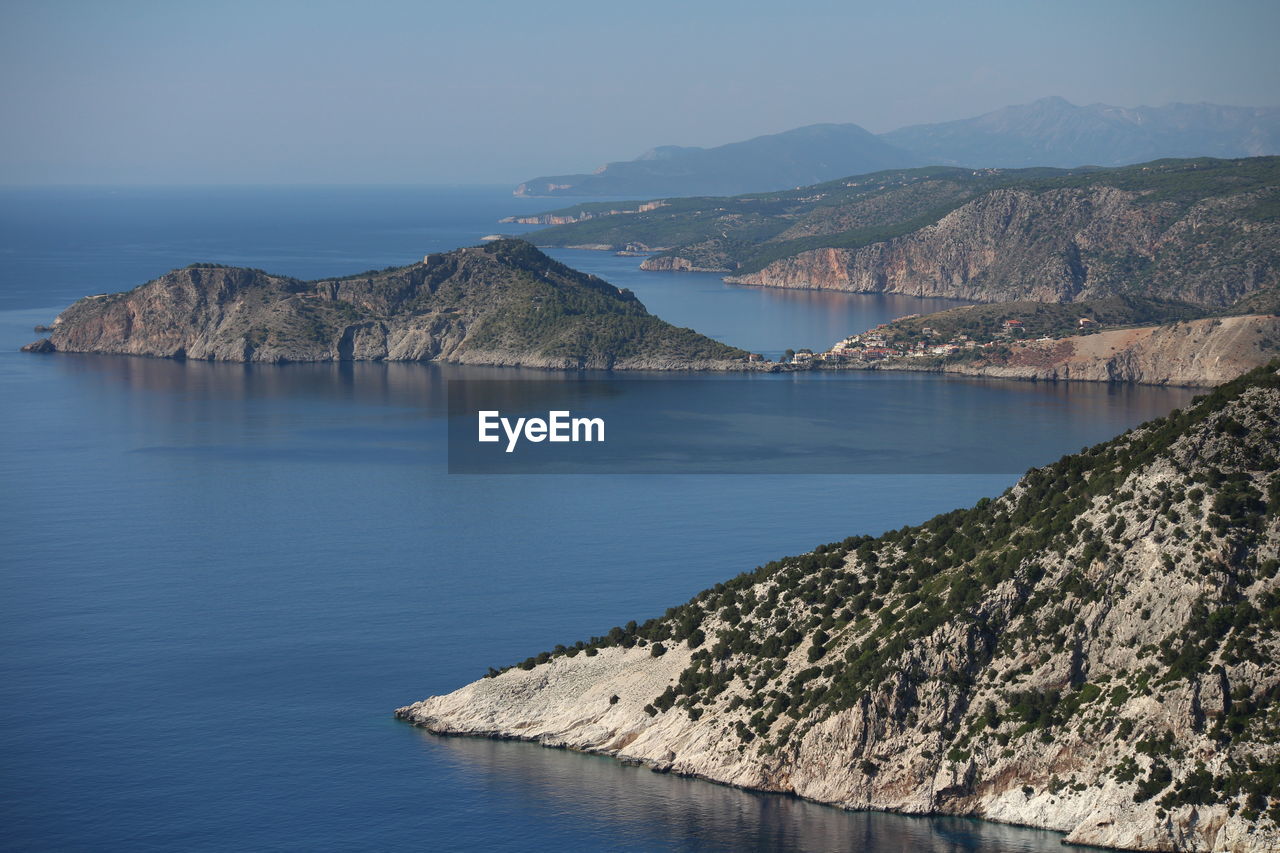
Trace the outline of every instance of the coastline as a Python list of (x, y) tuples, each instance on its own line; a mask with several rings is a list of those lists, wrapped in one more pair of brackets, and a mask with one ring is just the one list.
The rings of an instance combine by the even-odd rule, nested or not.
[[(833, 372), (889, 372), (935, 374), (1037, 383), (1080, 383), (1161, 387), (1212, 388), (1225, 379), (1209, 377), (1175, 380), (1160, 377), (1148, 379), (1107, 376), (1058, 375), (992, 365), (978, 366), (951, 364), (917, 365), (904, 360), (889, 362), (835, 363), (815, 360), (801, 363), (757, 362), (693, 362), (658, 360), (632, 360), (608, 366), (592, 364), (571, 364), (549, 360), (531, 360), (519, 357), (490, 358), (482, 354), (466, 359), (377, 358), (373, 357), (342, 358), (332, 357), (307, 359), (297, 358), (252, 359), (236, 358), (193, 358), (155, 353), (65, 351), (56, 349), (44, 338), (21, 347), (20, 351), (37, 355), (75, 354), (150, 359), (180, 362), (185, 361), (286, 367), (292, 365), (368, 363), (443, 365), (525, 369), (561, 373), (599, 370), (618, 373), (645, 372), (725, 374)], [(1228, 378), (1258, 366), (1250, 363)]]
[(852, 363), (831, 350), (811, 360), (820, 369), (869, 369), (928, 372), (1007, 379), (1056, 382), (1085, 381), (1183, 387), (1212, 387), (1230, 380), (1275, 358), (1280, 337), (1280, 317), (1268, 314), (1208, 318), (1154, 325), (1106, 329), (1092, 334), (1009, 342), (1007, 354), (997, 358), (981, 355), (981, 350), (969, 350), (981, 360), (951, 360), (946, 358), (900, 356)]
[(836, 810), (840, 812), (890, 815), (919, 820), (928, 820), (932, 818), (951, 818), (1053, 833), (1064, 846), (1086, 850), (1124, 850), (1122, 848), (1076, 841), (1066, 842), (1067, 832), (1027, 823), (962, 813), (914, 812), (872, 807), (853, 807), (805, 796), (794, 792), (741, 785), (700, 774), (679, 771), (660, 763), (621, 754), (613, 754), (596, 749), (583, 749), (568, 745), (544, 742), (536, 737), (515, 734), (438, 730), (415, 721), (409, 716), (400, 714), (413, 706), (395, 710), (392, 718), (422, 730), (434, 737), (446, 740), (451, 739), (518, 743), (549, 750), (574, 753), (613, 761), (622, 766), (642, 768), (659, 775), (668, 775), (734, 790), (773, 797), (781, 797)]
[[(1148, 654), (1148, 648), (1194, 644), (1203, 625), (1194, 608), (1234, 601), (1223, 579), (1274, 553), (1274, 526), (1269, 523), (1243, 546), (1219, 523), (1174, 527), (1221, 503), (1212, 486), (1173, 492), (1187, 483), (1222, 483), (1237, 472), (1264, 471), (1279, 392), (1274, 361), (1186, 408), (1027, 474), (1001, 496), (875, 537), (855, 536), (747, 571), (646, 622), (535, 656), (458, 688), (396, 709), (395, 717), (436, 734), (524, 740), (761, 792), (787, 793), (842, 809), (969, 817), (1066, 833), (1065, 842), (1120, 849), (1236, 852), (1273, 848), (1280, 836), (1258, 807), (1241, 808), (1255, 772), (1265, 789), (1277, 746), (1264, 727), (1221, 730), (1237, 696), (1272, 689), (1265, 653), (1256, 666), (1215, 645), (1201, 658)], [(1254, 577), (1246, 599), (1268, 608), (1277, 580), (1273, 560)], [(1223, 775), (1220, 795), (1203, 800), (1196, 780), (1206, 772)], [(1130, 531), (1132, 538), (1100, 545), (1099, 530)]]

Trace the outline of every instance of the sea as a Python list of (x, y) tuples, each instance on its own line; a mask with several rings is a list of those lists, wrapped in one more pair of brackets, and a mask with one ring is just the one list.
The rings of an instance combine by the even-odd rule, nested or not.
[[(1000, 450), (978, 466), (837, 473), (709, 473), (449, 474), (445, 385), (454, 378), (567, 379), (563, 374), (411, 364), (237, 365), (17, 351), (74, 298), (129, 288), (192, 261), (245, 265), (305, 278), (355, 273), (529, 229), (496, 221), (560, 204), (512, 197), (508, 187), (68, 187), (0, 189), (0, 845), (9, 850), (106, 851), (548, 850), (805, 851), (1057, 851), (1060, 834), (971, 820), (849, 812), (781, 795), (748, 792), (525, 743), (438, 738), (392, 719), (395, 707), (459, 687), (495, 667), (656, 614), (718, 582), (770, 560), (855, 534), (878, 534), (1002, 492), (1028, 466), (1046, 463), (1187, 403), (1190, 390), (966, 380), (923, 374), (803, 374), (706, 385), (708, 394), (750, 395), (786, 387), (791, 416), (812, 406), (826, 446), (903, 438), (955, 460)], [(640, 272), (637, 257), (554, 249), (552, 256), (629, 289), (662, 318), (770, 357), (789, 347), (818, 349), (890, 318), (952, 306), (943, 300), (730, 287), (713, 274)], [(759, 446), (737, 450), (747, 472)]]

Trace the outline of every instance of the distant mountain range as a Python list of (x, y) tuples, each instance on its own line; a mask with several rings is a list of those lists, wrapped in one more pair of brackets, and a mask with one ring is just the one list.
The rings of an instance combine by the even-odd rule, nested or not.
[(519, 196), (561, 196), (584, 197), (641, 195), (654, 196), (731, 195), (791, 188), (879, 170), (931, 165), (1010, 168), (1028, 166), (1074, 167), (1083, 165), (1118, 166), (1162, 158), (1209, 156), (1227, 158), (1280, 154), (1280, 109), (1194, 104), (1125, 108), (1100, 104), (1077, 106), (1060, 97), (1047, 97), (1025, 105), (1011, 106), (970, 119), (910, 126), (877, 136), (854, 124), (819, 124), (711, 148), (660, 146), (634, 160), (610, 163), (592, 173), (537, 177), (521, 184), (514, 192)]
[(519, 196), (732, 195), (754, 190), (777, 189), (806, 185), (838, 176), (919, 165), (919, 158), (854, 124), (819, 124), (711, 148), (661, 146), (632, 161), (611, 163), (592, 174), (538, 177), (520, 185), (514, 193)]

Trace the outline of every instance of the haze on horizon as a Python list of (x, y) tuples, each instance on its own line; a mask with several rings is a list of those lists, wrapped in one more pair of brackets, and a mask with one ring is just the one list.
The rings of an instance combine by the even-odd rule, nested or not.
[(712, 146), (819, 122), (854, 122), (874, 132), (974, 115), (1054, 94), (1078, 104), (1157, 105), (1181, 101), (1266, 107), (1280, 103), (1280, 65), (1273, 56), (1280, 4), (1248, 0), (1212, 4), (1192, 2), (971, 3), (907, 2), (897, 4), (701, 2), (694, 7), (664, 0), (622, 8), (584, 2), (527, 3), (510, 0), (453, 4), (381, 0), (359, 4), (328, 2), (94, 2), (11, 0), (0, 9), (0, 184), (407, 183), (515, 183), (534, 175), (581, 171), (665, 144)]

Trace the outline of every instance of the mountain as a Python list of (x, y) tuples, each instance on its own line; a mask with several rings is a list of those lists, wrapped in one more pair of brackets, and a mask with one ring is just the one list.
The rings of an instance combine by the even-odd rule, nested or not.
[(516, 196), (578, 196), (729, 195), (776, 190), (823, 182), (847, 175), (914, 166), (945, 165), (985, 168), (1115, 166), (1165, 158), (1211, 157), (1232, 158), (1280, 154), (1280, 109), (1177, 103), (1159, 107), (1076, 106), (1060, 97), (1047, 97), (1025, 105), (1011, 106), (970, 119), (906, 127), (876, 136), (851, 123), (817, 125), (709, 149), (668, 146), (655, 149), (635, 160), (611, 163), (589, 174), (537, 177), (518, 186)]
[(757, 567), (653, 618), (540, 654), (447, 694), (400, 708), (395, 715), (433, 733), (520, 739), (602, 755), (746, 788), (789, 793), (847, 808), (967, 815), (1058, 830), (1071, 842), (1145, 850), (1254, 851), (1280, 848), (1280, 378), (1275, 361), (1154, 422), (1027, 474), (1002, 496), (876, 537), (859, 535)]
[(939, 296), (990, 302), (1030, 299), (1045, 302), (1067, 302), (1117, 295), (1143, 296), (1220, 307), (1280, 284), (1280, 157), (1233, 160), (1165, 160), (1121, 168), (999, 170), (934, 167), (873, 173), (790, 191), (723, 198), (669, 199), (637, 206), (634, 211), (586, 217), (602, 205), (590, 204), (565, 209), (582, 220), (526, 235), (542, 245), (614, 247), (641, 244), (660, 252), (643, 262), (643, 268), (731, 271), (728, 281), (749, 285)]
[(855, 124), (820, 124), (711, 148), (665, 146), (654, 149), (634, 160), (610, 163), (590, 174), (547, 176), (527, 180), (514, 191), (516, 196), (595, 196), (729, 194), (810, 184), (841, 175), (922, 164), (917, 158), (888, 144)]
[(680, 369), (741, 366), (749, 354), (653, 317), (632, 293), (558, 263), (521, 240), (499, 240), (483, 246), (426, 256), (421, 263), (338, 278), (306, 282), (257, 270), (201, 264), (174, 271), (125, 293), (87, 297), (74, 303), (55, 320), (49, 337), (24, 348), (36, 352), (95, 352), (226, 361), (265, 362), (373, 360), (432, 361), (559, 368)]
[(1177, 103), (1159, 107), (1124, 108), (1100, 104), (1078, 107), (1059, 97), (1048, 97), (1025, 105), (1011, 106), (971, 119), (907, 127), (881, 135), (882, 139), (917, 156), (927, 163), (985, 167), (1123, 165), (1158, 159), (1208, 156), (1226, 158), (1280, 154), (1280, 109)]

